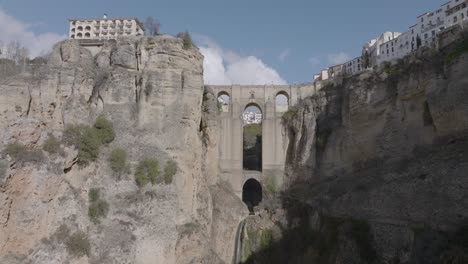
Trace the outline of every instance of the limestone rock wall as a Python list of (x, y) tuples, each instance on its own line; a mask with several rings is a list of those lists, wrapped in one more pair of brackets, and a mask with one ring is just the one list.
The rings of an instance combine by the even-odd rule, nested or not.
[[(50, 133), (60, 138), (65, 127), (71, 124), (92, 124), (97, 116), (102, 114), (113, 123), (117, 138), (108, 146), (102, 148), (99, 161), (81, 169), (75, 164), (76, 150), (62, 144), (62, 155), (45, 155), (45, 159), (37, 164), (20, 165), (2, 155), (8, 166), (5, 177), (0, 178), (0, 263), (185, 263), (184, 259), (177, 259), (176, 253), (180, 238), (180, 227), (189, 224), (199, 225), (205, 237), (211, 223), (211, 199), (208, 186), (215, 176), (204, 173), (204, 159), (202, 133), (200, 129), (203, 92), (203, 58), (197, 48), (183, 49), (182, 40), (171, 36), (131, 38), (107, 42), (95, 57), (75, 41), (65, 41), (56, 45), (46, 65), (29, 73), (3, 80), (0, 86), (0, 149), (12, 142), (20, 142), (32, 149), (39, 149)], [(118, 181), (112, 174), (107, 161), (111, 150), (117, 147), (124, 148), (128, 153), (132, 167), (146, 157), (158, 158), (161, 169), (169, 158), (177, 162), (179, 169), (172, 184), (148, 186), (138, 190), (131, 173)], [(67, 253), (66, 245), (56, 239), (61, 225), (66, 225), (71, 233), (81, 231), (85, 233), (91, 243), (89, 256), (77, 258)], [(102, 197), (109, 203), (109, 214), (98, 224), (93, 224), (88, 217), (88, 193), (91, 188), (100, 188)], [(206, 258), (217, 258), (207, 250)]]
[[(461, 231), (468, 218), (468, 205), (466, 201), (468, 158), (468, 78), (465, 73), (468, 66), (468, 53), (461, 53), (453, 60), (447, 59), (456, 47), (451, 46), (435, 54), (427, 50), (408, 58), (396, 65), (350, 78), (346, 78), (340, 83), (326, 86), (291, 110), (285, 122), (289, 130), (290, 142), (286, 166), (288, 180), (283, 202), (284, 210), (288, 211), (291, 224), (305, 219), (306, 229), (326, 237), (337, 235), (336, 245), (329, 245), (328, 263), (353, 263), (346, 260), (362, 258), (365, 250), (372, 253), (373, 262), (368, 259), (361, 263), (439, 263), (434, 260), (465, 259), (464, 250), (453, 236), (465, 234)], [(361, 245), (362, 238), (354, 244), (339, 243), (341, 235), (353, 238), (353, 232), (364, 231), (371, 233)], [(303, 244), (305, 256), (310, 260), (322, 257), (313, 246), (309, 248)], [(357, 227), (351, 227), (349, 236), (340, 231), (351, 221)], [(299, 203), (305, 206), (295, 211), (290, 206)], [(333, 228), (324, 228), (332, 222)]]

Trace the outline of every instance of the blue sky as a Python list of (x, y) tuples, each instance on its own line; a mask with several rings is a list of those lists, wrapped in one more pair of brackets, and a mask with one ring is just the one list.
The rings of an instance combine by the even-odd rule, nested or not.
[[(93, 1), (89, 0), (70, 1), (66, 0), (0, 0), (0, 10), (3, 14), (13, 18), (22, 26), (22, 30), (34, 35), (39, 40), (27, 38), (24, 41), (26, 46), (34, 44), (27, 42), (47, 43), (68, 33), (68, 18), (99, 17), (106, 13), (111, 17), (136, 17), (144, 20), (148, 15), (158, 18), (162, 23), (161, 31), (170, 34), (188, 30), (197, 42), (214, 62), (209, 62), (209, 72), (212, 82), (237, 83), (264, 82), (268, 79), (275, 83), (302, 83), (311, 81), (313, 73), (336, 62), (360, 55), (362, 44), (385, 31), (404, 31), (415, 22), (417, 16), (427, 11), (433, 10), (445, 2), (437, 0), (394, 0), (390, 1), (372, 0), (346, 0), (324, 1), (302, 0), (281, 1), (273, 0), (246, 0), (224, 1), (220, 0), (176, 1), (142, 0), (138, 1), (106, 0)], [(8, 31), (0, 28), (0, 40), (8, 41)], [(0, 27), (6, 27), (4, 19), (0, 18)], [(220, 65), (225, 67), (219, 70)]]

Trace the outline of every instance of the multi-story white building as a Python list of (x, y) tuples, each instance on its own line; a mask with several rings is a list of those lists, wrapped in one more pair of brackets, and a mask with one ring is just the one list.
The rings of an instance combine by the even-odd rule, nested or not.
[[(367, 53), (369, 59), (367, 67), (378, 66), (385, 62), (393, 61), (402, 58), (423, 46), (434, 48), (438, 48), (438, 36), (440, 32), (445, 31), (456, 25), (461, 25), (463, 28), (463, 21), (468, 19), (468, 0), (450, 0), (434, 11), (425, 13), (417, 17), (416, 24), (410, 27), (409, 30), (403, 33), (395, 32), (385, 32), (377, 38), (371, 40), (366, 43), (363, 48), (363, 52)], [(361, 56), (343, 64), (344, 70), (347, 74), (356, 74), (364, 70)], [(333, 69), (335, 66), (324, 70), (319, 74), (314, 75), (314, 80), (324, 80), (335, 77), (337, 71)]]
[(457, 24), (461, 24), (462, 21), (468, 18), (468, 0), (452, 0), (442, 5), (443, 12), (444, 10), (445, 20), (445, 28), (448, 28), (452, 26)]
[(386, 55), (386, 45), (385, 45), (385, 49), (381, 49), (384, 47), (383, 44), (385, 43), (393, 40), (400, 36), (402, 34), (399, 32), (385, 32), (377, 38), (370, 41), (364, 45), (364, 52), (367, 52), (369, 59), (369, 66), (379, 65), (379, 56), (385, 52)]
[(243, 119), (246, 124), (260, 124), (262, 121), (262, 114), (260, 113), (250, 112), (246, 112), (244, 113), (243, 114)]
[(69, 39), (92, 39), (96, 40), (115, 39), (119, 37), (130, 36), (139, 36), (144, 35), (144, 26), (137, 18), (108, 18), (105, 16), (100, 19), (70, 19), (69, 22), (70, 26), (69, 33)]
[(345, 72), (348, 74), (352, 75), (357, 74), (363, 71), (364, 69), (362, 66), (362, 59), (361, 57), (357, 57), (352, 60), (347, 62), (344, 64)]

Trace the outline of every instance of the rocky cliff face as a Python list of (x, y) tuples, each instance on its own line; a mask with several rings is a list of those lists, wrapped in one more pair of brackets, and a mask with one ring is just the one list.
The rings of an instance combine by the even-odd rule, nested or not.
[(466, 191), (468, 187), (468, 78), (466, 74), (468, 67), (468, 56), (465, 39), (437, 53), (426, 50), (392, 66), (388, 65), (381, 69), (330, 83), (317, 94), (304, 100), (286, 114), (284, 122), (289, 129), (290, 142), (287, 163), (288, 184), (281, 199), (287, 224), (279, 224), (282, 234), (275, 241), (252, 257), (248, 263), (345, 263), (464, 263), (468, 261), (467, 251), (466, 228), (468, 217), (468, 199)]
[[(202, 56), (196, 47), (184, 49), (181, 39), (166, 36), (121, 39), (107, 42), (95, 57), (75, 41), (67, 41), (57, 44), (47, 64), (30, 72), (3, 81), (0, 85), (0, 150), (10, 143), (21, 143), (40, 152), (41, 146), (51, 133), (60, 139), (66, 127), (73, 124), (92, 124), (99, 114), (112, 122), (117, 136), (110, 145), (101, 148), (98, 161), (82, 168), (76, 164), (77, 151), (73, 146), (61, 145), (61, 155), (52, 155), (42, 152), (45, 157), (39, 161), (22, 164), (2, 153), (4, 173), (0, 179), (0, 263), (184, 263), (195, 257), (217, 259), (217, 254), (210, 252), (209, 235), (212, 216), (212, 199), (207, 186), (212, 185), (214, 169), (204, 168), (204, 136), (201, 128), (203, 89)], [(144, 158), (157, 158), (161, 171), (166, 160), (175, 160), (179, 166), (172, 185), (159, 184), (138, 188), (133, 177), (133, 170), (118, 181), (109, 166), (109, 152), (118, 147), (125, 149), (133, 169)], [(101, 198), (109, 203), (109, 213), (98, 225), (88, 219), (88, 194), (91, 188), (99, 188)], [(68, 238), (77, 233), (84, 234), (82, 241), (89, 242), (89, 254), (75, 256), (69, 247), (78, 246)], [(194, 231), (204, 234), (197, 237), (202, 243), (196, 244), (188, 237)], [(195, 247), (194, 254), (175, 254), (185, 247)]]

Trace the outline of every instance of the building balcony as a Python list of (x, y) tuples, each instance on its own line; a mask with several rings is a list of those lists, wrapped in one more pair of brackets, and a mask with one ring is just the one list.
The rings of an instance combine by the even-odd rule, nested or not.
[(442, 21), (438, 21), (437, 23), (433, 24), (429, 24), (428, 26), (421, 29), (421, 32), (424, 33), (428, 31), (433, 30), (433, 29), (438, 27), (444, 24), (444, 22)]

